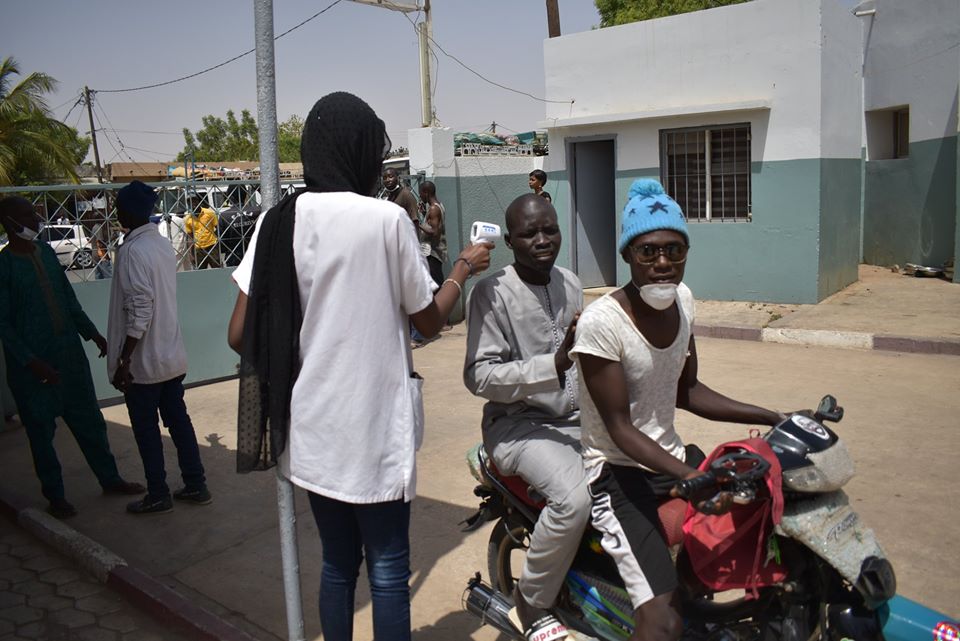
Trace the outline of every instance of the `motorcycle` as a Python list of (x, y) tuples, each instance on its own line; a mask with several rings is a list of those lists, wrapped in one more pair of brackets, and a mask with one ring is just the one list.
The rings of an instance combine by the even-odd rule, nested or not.
[[(842, 439), (824, 423), (841, 421), (844, 411), (832, 396), (825, 396), (812, 417), (794, 414), (769, 430), (758, 445), (765, 456), (742, 443), (721, 445), (708, 460), (705, 475), (653, 489), (661, 498), (659, 512), (667, 541), (675, 558), (684, 627), (682, 639), (694, 641), (927, 641), (955, 641), (960, 637), (956, 621), (896, 594), (896, 575), (871, 529), (862, 524), (841, 487), (854, 475), (853, 461)], [(471, 472), (479, 482), (473, 493), (481, 500), (478, 512), (464, 522), (463, 531), (471, 531), (496, 520), (488, 542), (489, 585), (478, 571), (470, 580), (463, 595), (463, 608), (515, 640), (525, 638), (510, 619), (511, 596), (527, 544), (544, 501), (518, 477), (501, 475), (481, 445), (467, 454)], [(602, 550), (599, 533), (588, 525), (553, 611), (576, 639), (626, 640), (634, 630), (633, 608), (614, 563)], [(762, 506), (756, 510), (743, 512), (753, 525), (765, 519), (760, 537), (749, 544), (757, 549), (741, 592), (719, 590), (724, 573), (739, 565), (728, 557), (736, 547), (743, 553), (743, 538), (737, 542), (709, 540), (714, 526), (685, 501), (705, 494), (712, 499), (696, 503), (702, 514), (719, 510), (721, 493), (731, 494), (734, 506)], [(731, 530), (742, 530), (743, 520), (733, 523)], [(669, 498), (670, 486), (680, 498)]]

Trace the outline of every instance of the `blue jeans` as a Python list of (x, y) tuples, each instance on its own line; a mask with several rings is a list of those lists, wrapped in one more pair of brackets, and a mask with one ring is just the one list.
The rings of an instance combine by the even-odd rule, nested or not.
[(310, 493), (309, 500), (320, 535), (323, 557), (319, 603), (322, 632), (325, 641), (352, 641), (355, 589), (360, 566), (365, 554), (373, 608), (373, 637), (378, 641), (409, 641), (411, 637), (409, 580), (410, 576), (409, 549), (409, 533), (410, 503), (401, 500), (370, 504), (353, 504)]
[(148, 493), (153, 498), (161, 498), (171, 495), (167, 484), (162, 440), (159, 427), (158, 412), (176, 448), (180, 468), (184, 484), (188, 489), (201, 489), (206, 487), (204, 470), (194, 429), (184, 401), (184, 389), (182, 383), (184, 375), (161, 383), (129, 385), (125, 398), (131, 424), (144, 467)]

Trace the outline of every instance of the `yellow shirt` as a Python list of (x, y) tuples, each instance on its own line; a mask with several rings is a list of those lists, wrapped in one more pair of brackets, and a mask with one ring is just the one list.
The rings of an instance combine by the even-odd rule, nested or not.
[(194, 237), (196, 246), (203, 249), (209, 248), (215, 244), (217, 240), (216, 229), (217, 231), (218, 217), (214, 210), (207, 208), (201, 208), (199, 215), (192, 215), (187, 217), (184, 225), (186, 232)]

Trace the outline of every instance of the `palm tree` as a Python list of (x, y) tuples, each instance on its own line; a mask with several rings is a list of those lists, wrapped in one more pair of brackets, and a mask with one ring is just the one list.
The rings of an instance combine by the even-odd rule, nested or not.
[(52, 117), (44, 96), (56, 88), (57, 81), (50, 76), (40, 72), (29, 73), (14, 85), (14, 77), (20, 75), (20, 70), (14, 57), (6, 57), (0, 64), (0, 185), (11, 185), (16, 181), (41, 179), (50, 176), (65, 177), (75, 183), (79, 180), (76, 172), (77, 158), (76, 150), (71, 151), (70, 144), (71, 139), (76, 140), (76, 131)]

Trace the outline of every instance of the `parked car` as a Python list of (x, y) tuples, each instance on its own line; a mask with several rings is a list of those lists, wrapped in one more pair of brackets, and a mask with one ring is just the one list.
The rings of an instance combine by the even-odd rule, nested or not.
[(61, 265), (66, 269), (90, 269), (94, 267), (96, 261), (93, 251), (92, 243), (85, 228), (78, 224), (50, 224), (43, 227), (40, 236), (41, 240), (48, 243), (54, 250)]

